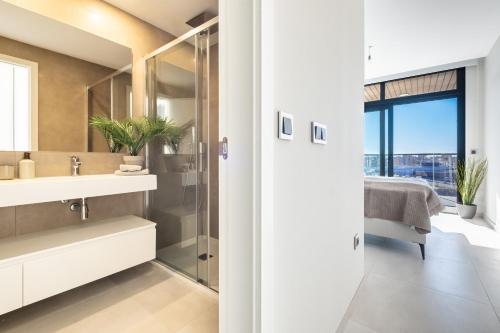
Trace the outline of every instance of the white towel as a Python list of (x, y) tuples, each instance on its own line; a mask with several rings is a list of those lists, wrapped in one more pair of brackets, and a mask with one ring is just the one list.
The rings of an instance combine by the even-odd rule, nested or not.
[(123, 171), (117, 170), (113, 173), (116, 175), (123, 176), (130, 176), (143, 175), (147, 175), (149, 174), (149, 170), (147, 169), (142, 169), (144, 170), (134, 171)]
[(120, 166), (119, 170), (123, 172), (140, 171), (142, 168), (142, 166), (138, 165), (134, 165), (120, 164)]

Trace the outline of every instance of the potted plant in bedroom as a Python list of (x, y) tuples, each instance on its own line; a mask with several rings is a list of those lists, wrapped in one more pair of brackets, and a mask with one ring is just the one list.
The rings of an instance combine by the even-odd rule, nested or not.
[[(144, 162), (144, 156), (139, 156), (145, 145), (156, 138), (160, 138), (168, 142), (173, 137), (177, 136), (176, 127), (171, 121), (158, 117), (137, 117), (120, 121), (107, 119), (108, 123), (107, 127), (105, 127), (105, 131), (101, 131), (107, 140), (116, 144), (126, 147), (129, 155), (123, 157), (124, 163), (131, 165), (138, 165), (143, 166)], [(97, 119), (93, 118), (91, 124), (97, 128), (102, 124), (106, 124), (106, 120), (101, 118)]]
[(470, 219), (474, 217), (478, 208), (474, 203), (477, 192), (487, 173), (488, 163), (486, 159), (484, 159), (477, 161), (471, 157), (467, 162), (461, 161), (457, 161), (457, 169), (456, 180), (457, 190), (460, 195), (461, 201), (457, 205), (458, 212), (461, 217), (465, 219)]

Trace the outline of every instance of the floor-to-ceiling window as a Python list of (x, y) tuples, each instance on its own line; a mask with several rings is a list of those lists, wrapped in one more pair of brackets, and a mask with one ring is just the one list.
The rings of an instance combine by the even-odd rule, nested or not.
[(365, 175), (374, 175), (406, 177), (426, 179), (442, 198), (444, 204), (454, 205), (457, 195), (454, 181), (457, 161), (464, 158), (465, 152), (465, 69), (458, 69), (367, 85), (365, 89)]

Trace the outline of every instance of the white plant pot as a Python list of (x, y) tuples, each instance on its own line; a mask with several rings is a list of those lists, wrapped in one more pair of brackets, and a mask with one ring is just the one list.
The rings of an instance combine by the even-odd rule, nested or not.
[(123, 156), (123, 160), (125, 164), (130, 165), (137, 165), (143, 167), (145, 159), (144, 156), (130, 156), (126, 155), (128, 156)]
[(477, 207), (476, 205), (469, 205), (457, 204), (457, 209), (459, 214), (461, 218), (466, 219), (472, 219), (476, 215)]

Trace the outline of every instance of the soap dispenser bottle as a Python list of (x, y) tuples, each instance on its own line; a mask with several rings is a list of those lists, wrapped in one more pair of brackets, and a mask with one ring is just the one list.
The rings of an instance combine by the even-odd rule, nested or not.
[(19, 162), (19, 178), (22, 179), (27, 179), (34, 178), (35, 176), (35, 163), (34, 161), (30, 159), (30, 155), (29, 151), (24, 153), (24, 158), (20, 161)]

